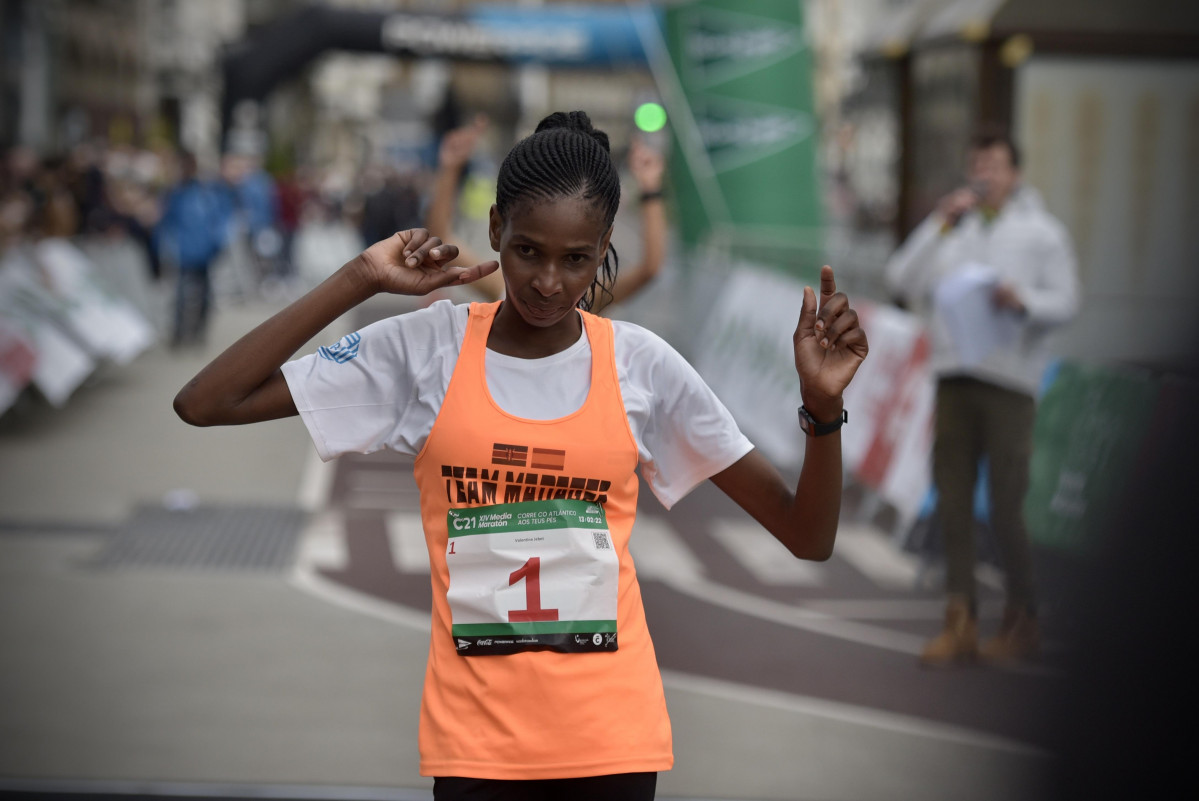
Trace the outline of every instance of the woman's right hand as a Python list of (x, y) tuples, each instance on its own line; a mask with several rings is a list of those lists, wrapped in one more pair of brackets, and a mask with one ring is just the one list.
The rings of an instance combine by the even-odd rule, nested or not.
[(458, 257), (458, 247), (445, 243), (422, 227), (399, 232), (370, 246), (349, 265), (356, 272), (356, 277), (370, 288), (372, 293), (384, 293), (411, 295), (424, 295), (446, 286), (468, 284), (497, 270), (500, 264), (494, 260), (481, 263), (472, 267), (446, 266)]
[(665, 167), (665, 159), (661, 153), (637, 136), (631, 140), (628, 159), (631, 172), (641, 193), (658, 192), (662, 189), (662, 179)]
[(489, 123), (487, 116), (483, 114), (477, 114), (471, 122), (448, 132), (444, 135), (438, 152), (438, 160), (439, 166), (453, 170), (460, 171), (465, 167), (471, 156), (478, 141), (486, 129)]

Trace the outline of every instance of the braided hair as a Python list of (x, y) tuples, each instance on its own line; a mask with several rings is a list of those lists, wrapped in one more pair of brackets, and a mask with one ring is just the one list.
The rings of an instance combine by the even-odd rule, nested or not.
[[(617, 171), (611, 159), (608, 134), (594, 128), (588, 115), (584, 111), (554, 112), (540, 121), (534, 133), (518, 142), (503, 160), (497, 179), (497, 210), (503, 218), (518, 204), (525, 202), (544, 202), (561, 198), (580, 197), (593, 203), (602, 214), (606, 228), (613, 224), (620, 199), (620, 185)], [(618, 269), (618, 256), (610, 244), (594, 281), (579, 302), (580, 309), (591, 310), (595, 304), (597, 291), (611, 299), (611, 291)]]

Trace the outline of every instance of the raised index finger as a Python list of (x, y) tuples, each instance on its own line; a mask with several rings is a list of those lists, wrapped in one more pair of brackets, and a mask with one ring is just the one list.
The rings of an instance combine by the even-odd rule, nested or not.
[(821, 269), (820, 279), (821, 293), (820, 301), (822, 306), (835, 295), (837, 291), (834, 273), (830, 265), (824, 265)]

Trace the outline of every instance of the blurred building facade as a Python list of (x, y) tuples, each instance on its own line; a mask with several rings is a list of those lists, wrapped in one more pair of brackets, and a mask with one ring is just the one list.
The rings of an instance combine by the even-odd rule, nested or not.
[(64, 151), (85, 139), (98, 137), (120, 144), (172, 141), (201, 153), (210, 152), (220, 87), (212, 68), (222, 44), (242, 34), (253, 4), (242, 0), (214, 0), (202, 4), (163, 0), (7, 0), (3, 4), (5, 62), (0, 140), (4, 146), (25, 145), (43, 154)]
[[(230, 53), (313, 4), (303, 0), (0, 0), (4, 57), (0, 78), (0, 146), (26, 145), (43, 154), (64, 151), (89, 136), (127, 142), (170, 141), (198, 154), (203, 163), (213, 164), (223, 147), (251, 148), (254, 138), (292, 159), (356, 162), (380, 158), (402, 161), (439, 132), (429, 128), (461, 123), (462, 110), (489, 114), (501, 139), (527, 131), (551, 108), (586, 105), (618, 141), (627, 138), (634, 101), (654, 92), (647, 69), (629, 64), (602, 72), (585, 68), (548, 69), (531, 62), (506, 64), (448, 58), (399, 56), (375, 42), (374, 52), (347, 52), (333, 44), (301, 63), (279, 84), (235, 110), (221, 108), (229, 77), (224, 71)], [(452, 18), (495, 3), (412, 0), (327, 0), (316, 5), (347, 14), (405, 14)], [(623, 5), (614, 1), (596, 7)]]
[(1199, 24), (1199, 7), (1162, 0), (1062, 0), (1053, 4), (1028, 0), (879, 0), (873, 3), (845, 3), (842, 10), (871, 8), (869, 25), (858, 30), (857, 61), (840, 114), (848, 132), (842, 159), (852, 227), (863, 234), (884, 232), (896, 243), (931, 211), (938, 199), (960, 183), (968, 138), (981, 123), (1007, 127), (1024, 147), (1023, 177), (1043, 194), (1048, 208), (1069, 228), (1077, 249), (1084, 296), (1081, 316), (1060, 335), (1061, 355), (1100, 362), (1169, 369), (1185, 362), (1199, 336), (1199, 325), (1191, 311), (1199, 300), (1199, 233), (1191, 222), (1199, 205)]

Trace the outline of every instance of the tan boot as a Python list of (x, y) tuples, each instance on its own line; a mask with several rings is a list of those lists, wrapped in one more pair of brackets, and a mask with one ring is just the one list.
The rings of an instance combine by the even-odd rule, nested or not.
[(977, 657), (977, 622), (967, 599), (957, 596), (952, 596), (948, 599), (944, 627), (941, 633), (927, 643), (920, 657), (921, 664), (930, 667), (945, 667), (974, 662)]
[(993, 663), (1013, 662), (1035, 656), (1039, 649), (1040, 639), (1039, 627), (1035, 616), (1025, 607), (1009, 607), (1005, 611), (998, 635), (985, 641), (980, 649), (980, 656), (985, 661)]

